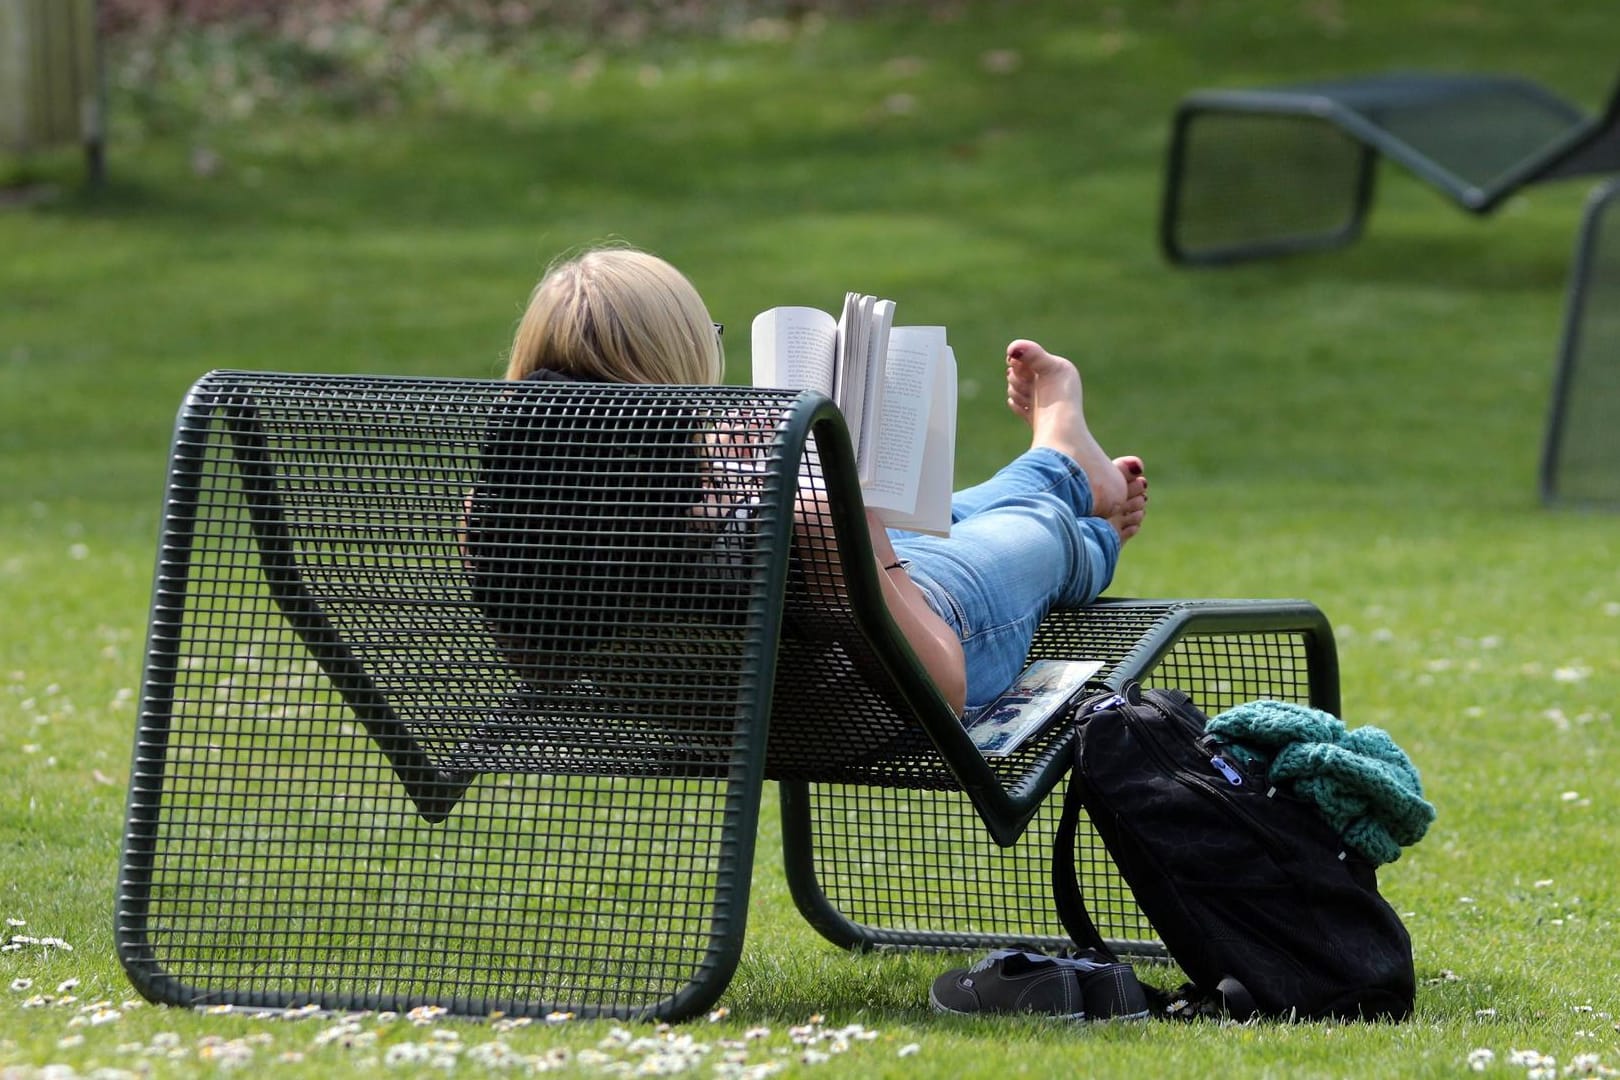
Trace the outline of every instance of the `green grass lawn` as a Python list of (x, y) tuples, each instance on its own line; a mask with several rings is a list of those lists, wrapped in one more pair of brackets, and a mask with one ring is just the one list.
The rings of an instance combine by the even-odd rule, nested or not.
[[(291, 1075), (442, 1070), (421, 1056), (498, 1066), (498, 1043), (527, 1059), (565, 1050), (579, 1073), (650, 1059), (602, 1023), (502, 1031), (480, 1024), (410, 1024), (257, 1021), (120, 1005), (134, 995), (112, 956), (110, 911), (168, 436), (186, 386), (211, 367), (493, 376), (530, 286), (556, 253), (615, 236), (663, 254), (688, 271), (728, 329), (732, 379), (745, 379), (748, 320), (773, 304), (833, 305), (848, 287), (895, 297), (903, 322), (949, 324), (963, 379), (957, 477), (972, 482), (1021, 446), (1021, 426), (1000, 405), (1001, 350), (1012, 336), (1032, 336), (1081, 364), (1091, 418), (1104, 446), (1148, 461), (1154, 503), (1111, 591), (1128, 596), (1305, 596), (1328, 612), (1339, 638), (1346, 722), (1382, 725), (1412, 754), (1440, 816), (1428, 836), (1380, 877), (1413, 935), (1421, 986), (1416, 1019), (1404, 1025), (1135, 1026), (1073, 1029), (1035, 1020), (954, 1022), (928, 1012), (926, 985), (954, 956), (845, 956), (804, 926), (782, 887), (777, 825), (767, 806), (746, 955), (720, 1021), (674, 1032), (711, 1048), (700, 1070), (712, 1071), (734, 1039), (751, 1065), (802, 1060), (789, 1028), (825, 1016), (804, 1039), (826, 1075), (1462, 1076), (1475, 1049), (1495, 1052), (1485, 1075), (1527, 1075), (1515, 1049), (1620, 1069), (1620, 947), (1616, 947), (1620, 654), (1620, 528), (1612, 515), (1546, 512), (1536, 500), (1536, 467), (1582, 184), (1532, 189), (1486, 221), (1469, 218), (1411, 179), (1386, 169), (1368, 236), (1344, 252), (1208, 273), (1170, 269), (1152, 241), (1168, 116), (1184, 90), (1397, 67), (1520, 71), (1594, 107), (1615, 75), (1610, 3), (1588, 0), (1535, 7), (1504, 2), (1248, 3), (1219, 5), (965, 4), (944, 20), (903, 14), (719, 41), (662, 39), (580, 53), (554, 44), (499, 61), (448, 63), (391, 112), (262, 109), (238, 119), (182, 108), (155, 120), (115, 87), (109, 185), (82, 191), (70, 155), (3, 167), (57, 194), (0, 214), (0, 901), (11, 932), (69, 942), (0, 953), (0, 1076), (52, 1063), (196, 1076), (239, 1059)], [(73, 1004), (24, 1007), (72, 978)], [(874, 1038), (821, 1038), (851, 1024)]]

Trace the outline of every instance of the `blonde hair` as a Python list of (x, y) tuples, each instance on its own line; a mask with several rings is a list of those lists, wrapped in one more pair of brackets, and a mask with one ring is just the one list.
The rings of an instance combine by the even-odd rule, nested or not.
[(554, 264), (535, 287), (515, 335), (505, 377), (518, 381), (541, 367), (591, 380), (626, 383), (714, 384), (724, 381), (724, 358), (717, 331), (699, 294), (686, 277), (664, 259), (632, 248), (598, 248)]

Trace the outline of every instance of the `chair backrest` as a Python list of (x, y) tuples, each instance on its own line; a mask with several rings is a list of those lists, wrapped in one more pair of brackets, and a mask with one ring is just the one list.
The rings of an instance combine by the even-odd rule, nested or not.
[[(723, 389), (543, 387), (478, 380), (374, 379), (215, 373), (194, 387), (179, 426), (154, 624), (166, 627), (148, 677), (166, 710), (193, 704), (172, 691), (181, 649), (221, 654), (220, 664), (272, 665), (287, 677), (305, 677), (311, 661), (385, 754), (425, 815), (443, 814), (474, 775), (485, 772), (725, 772), (752, 739), (767, 695), (786, 556), (785, 484), (776, 470), (743, 476), (717, 467), (709, 435), (731, 413), (759, 417), (724, 449), (773, 460), (790, 451), (781, 435), (798, 402), (792, 395)], [(300, 641), (267, 658), (266, 601)], [(751, 504), (744, 519), (710, 517), (712, 506)]]
[(1470, 208), (1495, 200), (1498, 191), (1519, 186), (1527, 163), (1544, 161), (1549, 154), (1586, 130), (1587, 114), (1534, 82), (1510, 76), (1409, 73), (1392, 73), (1333, 85), (1327, 96), (1355, 116), (1352, 125), (1383, 153), (1452, 192)]
[(1410, 73), (1377, 76), (1324, 85), (1328, 98), (1349, 113), (1339, 122), (1391, 158), (1450, 193), (1469, 209), (1484, 214), (1528, 184), (1620, 171), (1620, 81), (1601, 111), (1593, 116), (1533, 81), (1511, 76)]
[(1620, 447), (1614, 433), (1620, 429), (1620, 180), (1596, 190), (1587, 205), (1573, 262), (1562, 337), (1552, 391), (1541, 465), (1541, 494), (1546, 502), (1620, 509)]

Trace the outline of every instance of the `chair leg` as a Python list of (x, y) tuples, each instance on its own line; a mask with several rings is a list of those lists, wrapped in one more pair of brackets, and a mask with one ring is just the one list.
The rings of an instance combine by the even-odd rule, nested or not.
[(1545, 503), (1620, 508), (1620, 454), (1616, 454), (1613, 433), (1620, 420), (1620, 288), (1620, 216), (1610, 212), (1620, 199), (1620, 179), (1595, 189), (1587, 205), (1578, 234), (1569, 283), (1563, 331), (1552, 388), (1540, 466), (1540, 496)]

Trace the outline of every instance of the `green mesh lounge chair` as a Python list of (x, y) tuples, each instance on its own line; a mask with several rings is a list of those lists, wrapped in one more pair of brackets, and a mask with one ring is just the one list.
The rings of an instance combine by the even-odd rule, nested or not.
[(1597, 189), (1588, 202), (1576, 247), (1541, 465), (1541, 490), (1545, 503), (1620, 510), (1620, 212), (1620, 180)]
[(1172, 263), (1210, 265), (1347, 245), (1359, 236), (1371, 205), (1377, 159), (1388, 158), (1430, 183), (1471, 213), (1488, 214), (1511, 194), (1530, 184), (1620, 171), (1620, 85), (1600, 115), (1592, 116), (1534, 83), (1502, 75), (1390, 74), (1261, 89), (1200, 90), (1184, 98), (1174, 114), (1160, 224), (1160, 244)]
[[(781, 805), (787, 878), (801, 911), (827, 938), (849, 947), (1063, 942), (1047, 882), (1068, 738), (1061, 726), (1007, 759), (981, 757), (896, 632), (882, 604), (842, 416), (820, 395), (726, 387), (648, 387), (216, 372), (196, 383), (180, 411), (171, 457), (117, 897), (117, 953), (138, 990), (155, 1001), (260, 1008), (405, 1009), (434, 1004), (458, 1013), (684, 1018), (709, 1008), (726, 988), (742, 953), (759, 810), (769, 791)], [(1326, 618), (1303, 601), (1116, 601), (1056, 614), (1043, 627), (1034, 655), (1102, 660), (1092, 690), (1134, 679), (1188, 687), (1212, 710), (1262, 695), (1338, 708), (1337, 660)], [(1078, 858), (1103, 931), (1129, 950), (1153, 952), (1158, 943), (1092, 834), (1082, 829)], [(801, 542), (813, 533), (835, 536), (836, 547)]]

